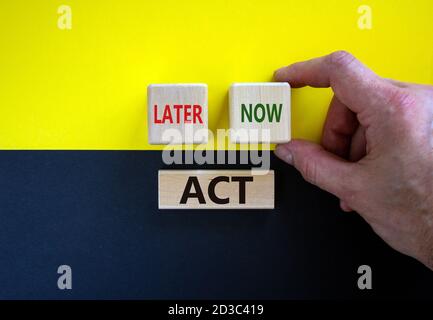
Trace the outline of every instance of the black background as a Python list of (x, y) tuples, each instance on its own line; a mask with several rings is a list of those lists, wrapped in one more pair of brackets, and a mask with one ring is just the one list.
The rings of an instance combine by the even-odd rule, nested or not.
[[(160, 151), (0, 151), (0, 297), (4, 299), (211, 299), (260, 299), (411, 298), (433, 298), (433, 273), (417, 261), (394, 251), (384, 243), (356, 213), (343, 213), (336, 198), (305, 182), (296, 171), (272, 156), (272, 167), (275, 171), (276, 189), (276, 210), (157, 210), (157, 185), (158, 169), (169, 169), (162, 163)], [(359, 290), (357, 286), (357, 268), (364, 263), (372, 267), (373, 274), (373, 290)], [(63, 264), (71, 265), (73, 274), (73, 290), (57, 289), (57, 267)], [(249, 166), (206, 166), (212, 168), (249, 168)], [(183, 165), (169, 168), (193, 169), (199, 166)]]

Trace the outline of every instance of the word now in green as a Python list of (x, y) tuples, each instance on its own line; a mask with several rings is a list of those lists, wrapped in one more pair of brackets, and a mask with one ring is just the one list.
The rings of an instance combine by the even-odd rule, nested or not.
[(253, 104), (249, 104), (248, 107), (244, 104), (241, 104), (241, 122), (245, 122), (245, 117), (248, 122), (253, 122), (253, 117), (255, 122), (263, 122), (267, 118), (269, 122), (273, 122), (275, 118), (275, 122), (280, 122), (281, 115), (282, 109), (283, 104), (279, 104), (277, 107), (277, 104), (264, 104), (258, 103), (253, 108)]

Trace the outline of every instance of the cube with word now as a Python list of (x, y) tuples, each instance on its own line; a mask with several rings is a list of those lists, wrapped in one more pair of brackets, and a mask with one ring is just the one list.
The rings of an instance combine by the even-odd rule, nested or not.
[(152, 84), (148, 86), (148, 139), (150, 144), (196, 144), (207, 143), (208, 139), (208, 93), (206, 84)]
[(274, 209), (274, 170), (264, 170), (260, 173), (250, 170), (159, 170), (159, 177), (158, 189), (159, 199), (159, 209)]
[(291, 133), (291, 98), (290, 85), (287, 83), (236, 83), (231, 86), (229, 94), (230, 114), (230, 139), (232, 143), (284, 143), (290, 141)]

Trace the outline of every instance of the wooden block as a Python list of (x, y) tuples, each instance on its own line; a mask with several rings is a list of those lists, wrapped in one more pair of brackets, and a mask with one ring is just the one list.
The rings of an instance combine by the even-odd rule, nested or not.
[(287, 83), (270, 83), (236, 83), (231, 86), (229, 94), (230, 112), (230, 126), (232, 130), (230, 137), (231, 143), (284, 143), (290, 141), (291, 133), (291, 128), (290, 124), (291, 118), (291, 100), (290, 85)]
[(208, 139), (208, 134), (207, 130), (208, 126), (208, 96), (206, 84), (153, 84), (148, 86), (148, 138), (150, 144), (191, 144), (206, 143)]
[(252, 175), (250, 170), (159, 170), (159, 209), (274, 209), (274, 171), (270, 170), (266, 174), (260, 175)]

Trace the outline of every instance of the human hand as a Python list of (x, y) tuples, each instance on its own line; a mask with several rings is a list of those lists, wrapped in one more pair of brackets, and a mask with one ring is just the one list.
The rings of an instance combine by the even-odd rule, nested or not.
[(417, 259), (433, 270), (433, 86), (404, 83), (382, 78), (376, 75), (350, 54), (342, 50), (326, 56), (294, 64), (276, 71), (274, 80), (288, 82), (294, 88), (306, 86), (319, 87), (332, 87), (334, 92), (323, 131), (321, 145), (301, 140), (293, 140), (286, 144), (278, 145), (275, 151), (276, 155), (299, 170), (306, 180), (339, 197), (342, 210), (347, 211), (355, 210), (368, 222), (376, 233), (393, 248)]

